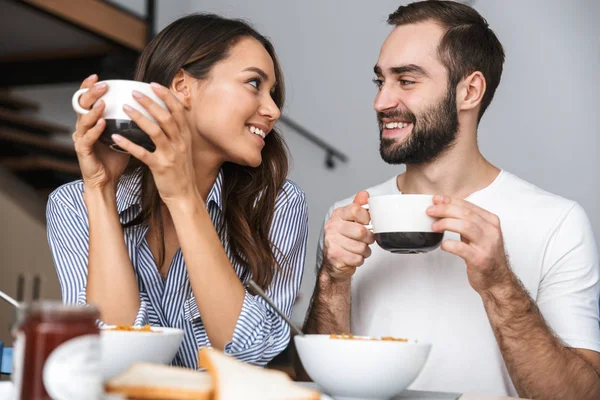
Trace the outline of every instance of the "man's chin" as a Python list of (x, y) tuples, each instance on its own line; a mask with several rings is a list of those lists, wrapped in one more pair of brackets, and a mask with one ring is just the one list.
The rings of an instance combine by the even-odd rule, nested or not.
[(394, 165), (404, 164), (406, 160), (406, 156), (403, 154), (399, 154), (398, 149), (388, 148), (385, 149), (380, 147), (380, 155), (383, 161), (389, 164)]

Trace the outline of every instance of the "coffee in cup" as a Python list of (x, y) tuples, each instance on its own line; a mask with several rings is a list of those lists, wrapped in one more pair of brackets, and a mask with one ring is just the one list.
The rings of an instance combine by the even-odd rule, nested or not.
[[(100, 99), (104, 100), (105, 106), (103, 117), (106, 122), (105, 128), (98, 140), (116, 151), (126, 152), (113, 142), (111, 134), (118, 134), (143, 147), (149, 151), (154, 151), (156, 147), (151, 139), (123, 110), (123, 105), (127, 104), (141, 113), (152, 121), (156, 122), (154, 118), (136, 101), (132, 98), (132, 92), (135, 90), (149, 97), (155, 102), (167, 110), (167, 108), (163, 101), (154, 93), (150, 84), (138, 81), (124, 80), (107, 80), (102, 82), (106, 83), (108, 87), (107, 91)], [(80, 96), (90, 89), (84, 88), (74, 93), (72, 100), (73, 109), (80, 114), (86, 114), (90, 111), (81, 107), (79, 103)]]
[(427, 208), (433, 204), (433, 195), (398, 194), (396, 195), (389, 195), (369, 197), (368, 206), (371, 218), (371, 223), (368, 227), (373, 231), (377, 243), (382, 249), (399, 254), (416, 254), (428, 252), (436, 249), (440, 244), (443, 238), (443, 233), (432, 231), (432, 225), (437, 219), (429, 216), (426, 212)]

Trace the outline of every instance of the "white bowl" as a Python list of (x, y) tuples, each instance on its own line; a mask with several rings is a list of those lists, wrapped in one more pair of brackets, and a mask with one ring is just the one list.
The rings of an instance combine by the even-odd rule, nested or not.
[(431, 348), (430, 343), (420, 343), (413, 340), (408, 342), (375, 340), (331, 339), (329, 335), (306, 335), (294, 337), (296, 348), (300, 359), (305, 370), (312, 380), (326, 393), (337, 399), (351, 399), (374, 400), (389, 399), (399, 394), (409, 386), (417, 377), (425, 364)]
[(125, 331), (111, 330), (112, 326), (102, 327), (100, 333), (102, 375), (104, 380), (108, 379), (123, 372), (131, 365), (138, 362), (145, 362), (163, 364), (170, 364), (177, 352), (183, 340), (184, 331), (176, 328), (152, 327), (151, 332), (137, 331)]

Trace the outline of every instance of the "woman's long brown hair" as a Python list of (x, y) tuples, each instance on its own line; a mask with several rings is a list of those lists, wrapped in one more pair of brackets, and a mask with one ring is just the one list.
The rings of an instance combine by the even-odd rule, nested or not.
[[(265, 140), (265, 146), (262, 151), (262, 164), (254, 168), (227, 162), (223, 165), (224, 179), (222, 193), (223, 220), (216, 230), (227, 235), (229, 250), (232, 257), (249, 271), (252, 278), (264, 289), (269, 285), (276, 270), (280, 265), (275, 256), (276, 251), (269, 238), (270, 227), (273, 219), (276, 198), (284, 183), (288, 172), (288, 154), (286, 145), (278, 132), (272, 130)], [(263, 45), (273, 60), (277, 84), (272, 95), (275, 104), (281, 109), (284, 102), (284, 90), (282, 73), (272, 43), (242, 20), (227, 19), (213, 14), (192, 14), (177, 20), (160, 32), (146, 47), (139, 58), (135, 74), (135, 80), (146, 82), (156, 82), (168, 88), (177, 73), (182, 69), (188, 74), (198, 79), (204, 79), (208, 77), (214, 65), (227, 57), (232, 46), (241, 38), (253, 37)], [(160, 245), (157, 263), (161, 266), (165, 259), (164, 234), (161, 213), (161, 201), (149, 168), (133, 159), (130, 167), (142, 169), (142, 212), (125, 226), (145, 224), (158, 227)]]

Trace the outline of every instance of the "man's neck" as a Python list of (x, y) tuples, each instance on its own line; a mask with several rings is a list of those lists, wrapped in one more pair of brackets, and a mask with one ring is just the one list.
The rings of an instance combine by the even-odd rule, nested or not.
[(431, 163), (415, 165), (407, 165), (406, 172), (397, 177), (397, 184), (400, 191), (407, 194), (443, 194), (459, 198), (465, 198), (473, 193), (490, 185), (496, 178), (501, 171), (487, 161), (480, 152), (476, 142), (464, 143), (459, 140), (453, 147), (441, 155)]

